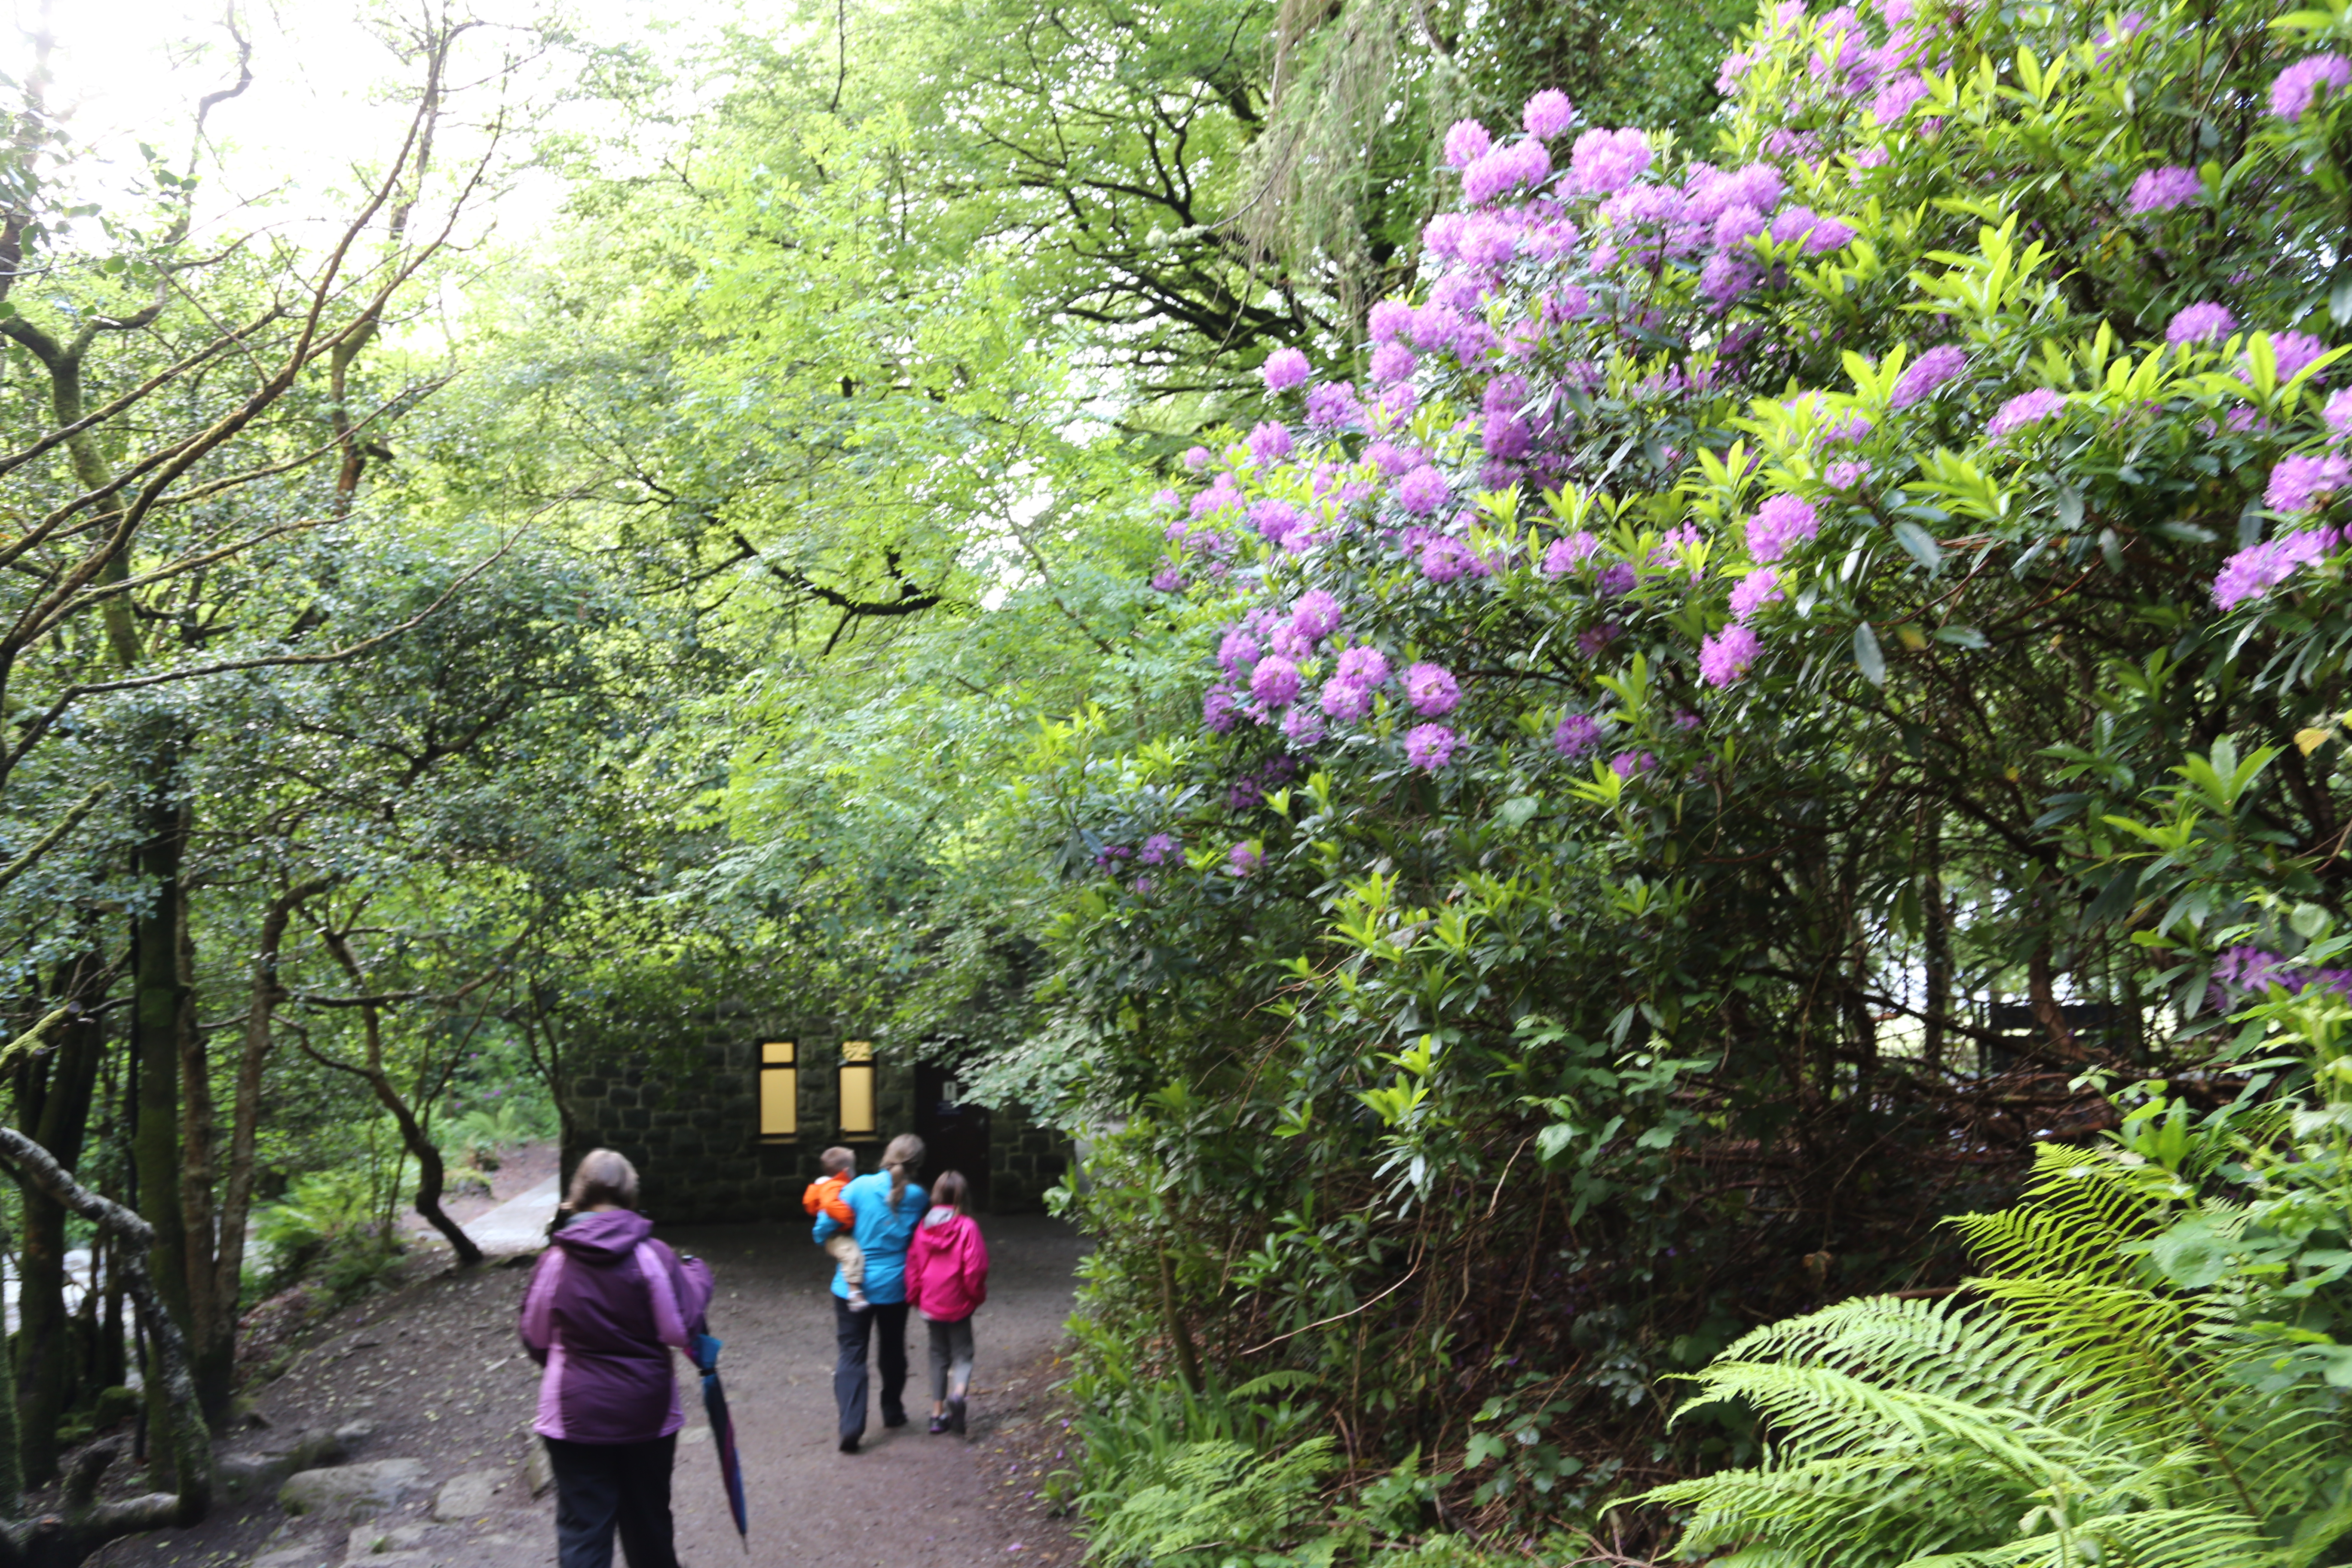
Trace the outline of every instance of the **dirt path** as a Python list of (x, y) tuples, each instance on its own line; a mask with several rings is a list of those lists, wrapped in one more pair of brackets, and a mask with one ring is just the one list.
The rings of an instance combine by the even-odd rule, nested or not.
[[(980, 1313), (971, 1441), (927, 1435), (921, 1323), (909, 1323), (911, 1425), (885, 1432), (875, 1411), (864, 1452), (845, 1457), (835, 1449), (829, 1262), (799, 1224), (663, 1229), (665, 1239), (711, 1262), (718, 1282), (710, 1327), (726, 1342), (720, 1364), (744, 1457), (751, 1523), (749, 1556), (736, 1542), (693, 1381), (683, 1381), (688, 1415), (674, 1492), (681, 1560), (688, 1568), (970, 1568), (984, 1563), (1069, 1563), (1076, 1552), (1066, 1529), (1039, 1516), (1030, 1501), (1052, 1361), (1069, 1307), (1079, 1244), (1067, 1226), (1036, 1216), (987, 1216), (982, 1222), (994, 1260), (989, 1304)], [(261, 1563), (268, 1568), (321, 1568), (361, 1561), (381, 1568), (536, 1568), (553, 1563), (552, 1493), (532, 1499), (526, 1473), (537, 1371), (519, 1352), (512, 1325), (526, 1270), (513, 1268), (438, 1276), (352, 1310), (309, 1335), (310, 1349), (252, 1400), (261, 1427), (242, 1444), (280, 1443), (298, 1430), (370, 1426), (350, 1440), (349, 1464), (422, 1460), (404, 1500), (356, 1529), (348, 1521), (289, 1518), (269, 1500), (222, 1508), (201, 1528), (119, 1543), (96, 1560), (107, 1568), (193, 1568)], [(502, 1488), (462, 1510), (447, 1493), (439, 1521), (434, 1505), (453, 1478), (485, 1473)]]

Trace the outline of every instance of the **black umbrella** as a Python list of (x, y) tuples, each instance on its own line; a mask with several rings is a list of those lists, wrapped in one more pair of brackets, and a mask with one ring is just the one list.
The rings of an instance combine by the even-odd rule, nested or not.
[(734, 1521), (748, 1554), (747, 1506), (734, 1429), (717, 1370), (717, 1361), (722, 1342), (699, 1328), (690, 1335), (690, 1355), (701, 1373), (703, 1398)]

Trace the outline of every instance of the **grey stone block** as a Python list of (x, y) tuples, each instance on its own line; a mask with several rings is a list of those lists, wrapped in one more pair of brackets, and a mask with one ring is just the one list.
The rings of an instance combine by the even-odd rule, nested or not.
[(289, 1513), (356, 1521), (381, 1513), (425, 1487), (428, 1471), (424, 1461), (413, 1458), (389, 1458), (354, 1465), (306, 1470), (291, 1475), (278, 1489), (278, 1505)]
[(446, 1523), (461, 1522), (480, 1518), (500, 1505), (515, 1479), (512, 1470), (502, 1468), (465, 1473), (445, 1483), (436, 1495), (433, 1510), (433, 1518)]

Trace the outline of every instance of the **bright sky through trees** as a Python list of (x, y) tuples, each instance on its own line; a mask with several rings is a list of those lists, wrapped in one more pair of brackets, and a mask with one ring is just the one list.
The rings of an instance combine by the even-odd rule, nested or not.
[[(503, 94), (509, 112), (500, 144), (500, 198), (473, 216), (510, 240), (545, 222), (562, 197), (560, 181), (522, 166), (544, 132), (610, 131), (610, 112), (577, 101), (593, 55), (626, 49), (667, 68), (740, 18), (735, 4), (678, 7), (645, 0), (485, 0), (474, 5), (351, 5), (307, 0), (257, 6), (207, 5), (194, 0), (98, 0), (68, 5), (21, 0), (0, 46), (0, 72), (21, 81), (33, 74), (39, 35), (51, 37), (48, 97), (72, 138), (95, 153), (121, 192), (136, 186), (142, 174), (142, 142), (175, 168), (185, 165), (190, 114), (204, 97), (236, 85), (239, 34), (250, 47), (251, 84), (209, 110), (206, 132), (221, 167), (207, 171), (199, 220), (226, 231), (248, 228), (258, 207), (284, 224), (331, 207), (316, 198), (349, 193), (395, 148), (411, 112), (396, 87), (413, 73), (400, 58), (429, 10), (472, 23), (460, 39), (451, 84), (459, 91), (496, 75), (510, 58), (519, 65)], [(438, 163), (447, 169), (479, 156), (488, 145), (489, 95), (478, 94), (467, 115), (448, 126)]]

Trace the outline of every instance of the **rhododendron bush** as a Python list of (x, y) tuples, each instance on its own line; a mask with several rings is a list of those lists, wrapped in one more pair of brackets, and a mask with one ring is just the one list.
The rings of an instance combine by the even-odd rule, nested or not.
[(1061, 940), (1060, 1083), (1127, 1130), (1103, 1142), (1093, 1203), (1137, 1227), (1101, 1264), (1100, 1310), (1165, 1314), (1171, 1341), (1244, 1377), (1284, 1364), (1314, 1371), (1342, 1451), (1368, 1469), (1419, 1448), (1453, 1519), (1576, 1518), (1620, 1482), (1747, 1451), (1730, 1419), (1657, 1436), (1664, 1383), (1755, 1323), (1862, 1289), (1956, 1277), (1936, 1216), (1998, 1198), (2036, 1138), (2093, 1130), (2108, 1112), (2086, 1077), (2197, 1072), (2225, 1093), (2216, 1007), (2278, 975), (2339, 916), (2352, 808), (2332, 714), (2345, 706), (2341, 524), (2352, 514), (2352, 262), (2345, 259), (2352, 22), (2256, 5), (1807, 8), (1791, 0), (1764, 12), (1722, 72), (1737, 100), (1712, 147), (1582, 121), (1558, 93), (1529, 100), (1519, 125), (1457, 124), (1444, 143), (1461, 196), (1426, 226), (1419, 284), (1374, 306), (1351, 357), (1266, 359), (1265, 409), (1154, 496), (1171, 657), (1194, 660), (1200, 701), (1172, 724), (1101, 711), (1049, 737), (1034, 786), (1084, 868)]

